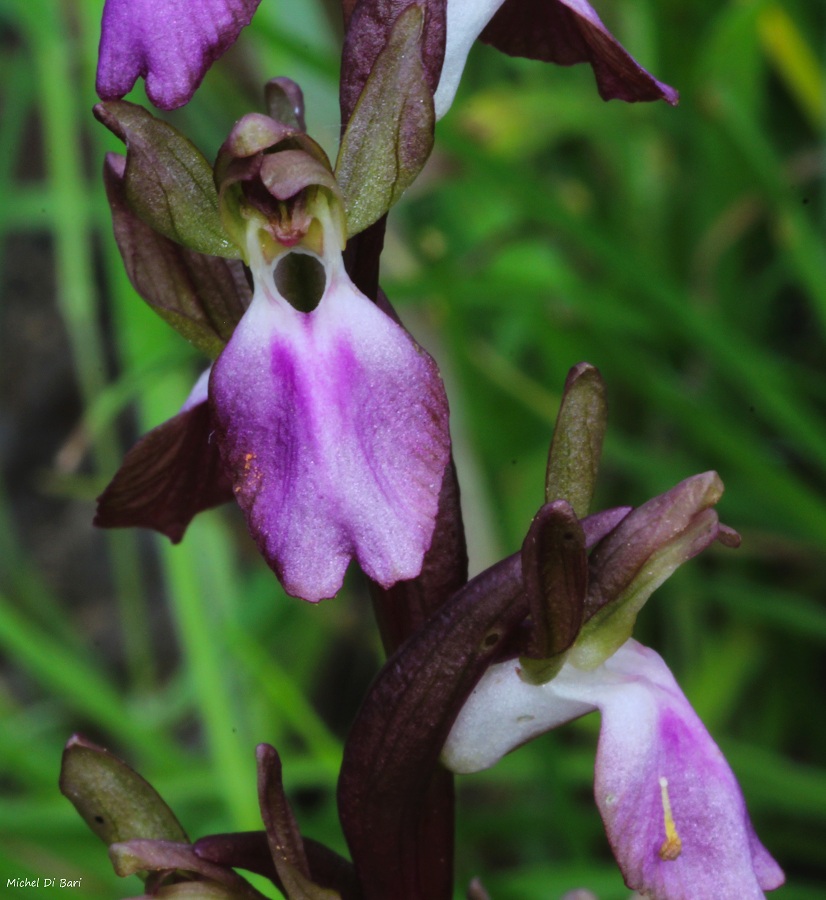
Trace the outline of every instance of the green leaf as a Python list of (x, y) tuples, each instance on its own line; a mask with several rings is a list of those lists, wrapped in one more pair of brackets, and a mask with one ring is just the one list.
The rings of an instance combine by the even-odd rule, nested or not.
[(228, 240), (220, 219), (212, 169), (206, 159), (194, 145), (171, 125), (153, 116), (141, 107), (126, 101), (110, 101), (95, 105), (94, 111), (97, 118), (127, 145), (127, 160), (125, 179), (126, 198), (131, 208), (144, 222), (163, 235), (197, 252), (237, 259), (241, 252)]
[(349, 237), (358, 233), (381, 218), (419, 174), (432, 149), (435, 118), (431, 93), (427, 85), (421, 54), (423, 27), (423, 10), (413, 4), (399, 16), (386, 45), (378, 57), (348, 123), (341, 145), (336, 166), (336, 175), (344, 195)]
[(107, 845), (134, 839), (151, 839), (188, 842), (188, 838), (175, 816), (153, 787), (125, 763), (103, 748), (75, 735), (68, 741), (63, 754), (59, 784), (61, 792), (69, 799), (94, 833)]

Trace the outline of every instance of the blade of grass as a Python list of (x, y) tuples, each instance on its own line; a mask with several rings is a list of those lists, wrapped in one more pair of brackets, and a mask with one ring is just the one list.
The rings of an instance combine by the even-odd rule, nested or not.
[(73, 709), (91, 719), (100, 729), (137, 748), (148, 759), (158, 762), (162, 760), (182, 761), (180, 752), (162, 736), (149, 733), (122, 697), (111, 686), (110, 680), (85, 659), (72, 652), (66, 645), (45, 632), (15, 610), (6, 597), (0, 594), (0, 642), (6, 653), (53, 695), (60, 697)]
[[(96, 290), (92, 267), (91, 223), (86, 198), (89, 192), (83, 172), (79, 123), (83, 121), (74, 79), (70, 47), (66, 37), (72, 30), (66, 18), (68, 7), (51, 4), (25, 4), (16, 7), (34, 59), (48, 179), (52, 190), (50, 201), (55, 248), (57, 298), (66, 325), (82, 395), (87, 403), (93, 401), (105, 385), (106, 359), (96, 306)], [(130, 534), (118, 533), (110, 536), (113, 569), (122, 620), (122, 631), (127, 663), (133, 682), (139, 686), (147, 686), (153, 679), (154, 664), (151, 646), (144, 624), (148, 620), (136, 543)], [(101, 433), (93, 449), (97, 465), (104, 471), (113, 471), (120, 455), (114, 429)]]
[(769, 3), (761, 10), (757, 18), (758, 31), (765, 53), (772, 62), (814, 130), (822, 130), (826, 116), (826, 77), (810, 45), (786, 8), (777, 3)]
[(192, 692), (204, 729), (206, 742), (213, 764), (218, 789), (231, 819), (230, 829), (248, 829), (258, 827), (260, 819), (255, 788), (255, 773), (253, 749), (246, 740), (245, 715), (243, 696), (230, 678), (229, 655), (226, 639), (226, 623), (210, 600), (211, 588), (209, 581), (215, 552), (221, 549), (221, 536), (207, 516), (202, 516), (189, 529), (185, 542), (177, 547), (163, 545), (161, 554), (179, 640), (184, 654)]

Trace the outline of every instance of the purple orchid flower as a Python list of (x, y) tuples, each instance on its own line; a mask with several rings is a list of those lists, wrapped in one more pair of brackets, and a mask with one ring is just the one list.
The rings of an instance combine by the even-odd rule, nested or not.
[[(357, 290), (346, 274), (341, 253), (344, 242), (343, 224), (331, 202), (320, 194), (309, 207), (314, 224), (306, 238), (291, 247), (281, 246), (262, 251), (256, 222), (248, 243), (255, 290), (249, 309), (213, 368), (209, 391), (219, 447), (227, 470), (233, 473), (236, 497), (264, 556), (270, 560), (287, 591), (312, 601), (335, 595), (351, 557), (355, 557), (367, 575), (384, 587), (417, 576), (432, 537), (441, 482), (449, 454), (444, 389), (433, 361), (415, 345), (407, 333)], [(306, 312), (293, 307), (284, 286), (291, 263), (313, 267), (324, 285), (316, 307)]]
[(713, 897), (717, 900), (752, 900), (783, 884), (784, 874), (754, 834), (739, 786), (724, 757), (679, 688), (663, 659), (631, 638), (600, 666), (588, 672), (567, 661), (557, 676), (544, 685), (529, 684), (521, 676), (517, 660), (493, 665), (485, 674), (457, 718), (441, 758), (453, 771), (467, 773), (489, 768), (512, 749), (543, 733), (598, 708), (602, 717), (595, 778), (595, 797), (613, 850), (628, 886), (656, 900), (694, 900), (698, 897)]
[[(106, 178), (118, 242), (132, 282), (147, 302), (215, 360), (179, 414), (140, 440), (99, 500), (96, 524), (106, 527), (136, 525), (156, 528), (177, 542), (195, 513), (235, 496), (262, 553), (289, 593), (313, 602), (336, 595), (351, 559), (384, 588), (418, 575), (433, 536), (441, 486), (450, 451), (447, 398), (436, 365), (401, 326), (357, 289), (344, 269), (345, 215), (338, 186), (322, 150), (302, 131), (298, 88), (279, 82), (269, 90), (295, 119), (290, 125), (256, 113), (240, 119), (219, 154), (215, 174), (193, 146), (169, 126), (123, 100), (98, 107), (99, 117), (127, 142), (128, 156), (107, 159)], [(254, 287), (251, 298), (237, 260), (204, 255), (179, 245), (185, 237), (189, 244), (245, 259)]]
[[(522, 552), (523, 574), (536, 631), (548, 630), (552, 641), (534, 640), (545, 652), (495, 664), (485, 672), (459, 713), (443, 748), (442, 761), (454, 772), (467, 773), (488, 768), (510, 751), (545, 732), (598, 709), (602, 720), (596, 763), (595, 797), (613, 850), (629, 887), (657, 900), (693, 900), (699, 896), (723, 900), (753, 900), (784, 883), (783, 873), (756, 837), (734, 774), (659, 655), (631, 638), (636, 617), (649, 597), (678, 567), (717, 541), (734, 548), (740, 536), (720, 523), (714, 508), (724, 489), (717, 473), (709, 472), (688, 479), (630, 512), (622, 510), (583, 519), (580, 538), (572, 508), (564, 501), (550, 502), (535, 520)], [(598, 455), (563, 436), (566, 423), (590, 411), (591, 423), (578, 436), (601, 431), (595, 370), (582, 367), (570, 376), (551, 451), (550, 471), (565, 477), (557, 458), (576, 444), (575, 465)], [(593, 547), (583, 570), (584, 551)], [(594, 479), (585, 477), (588, 493)]]
[(174, 109), (189, 101), (209, 68), (236, 40), (242, 28), (249, 24), (261, 0), (126, 0), (106, 0), (103, 15), (96, 86), (98, 94), (104, 100), (119, 99), (130, 91), (139, 77), (145, 77), (148, 98), (160, 109)]

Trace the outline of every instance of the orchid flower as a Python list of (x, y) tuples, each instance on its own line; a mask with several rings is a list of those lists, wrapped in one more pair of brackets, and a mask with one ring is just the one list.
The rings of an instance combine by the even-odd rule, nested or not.
[[(110, 157), (106, 170), (118, 241), (135, 287), (166, 318), (217, 360), (178, 415), (142, 440), (99, 501), (97, 525), (149, 525), (179, 540), (192, 514), (234, 495), (262, 553), (289, 593), (314, 602), (337, 594), (350, 560), (355, 558), (369, 577), (385, 587), (418, 575), (433, 534), (442, 479), (449, 456), (446, 395), (435, 364), (401, 326), (354, 287), (344, 268), (345, 218), (338, 188), (322, 150), (303, 133), (297, 114), (289, 125), (255, 113), (239, 121), (219, 154), (215, 172), (217, 196), (204, 160), (177, 132), (133, 105), (122, 102), (99, 106), (97, 115), (127, 141), (128, 159)], [(159, 232), (224, 253), (243, 256), (255, 285), (251, 297), (236, 275), (237, 261), (206, 257), (181, 247)], [(295, 85), (275, 93), (295, 112)], [(193, 196), (204, 208), (192, 216)], [(223, 279), (224, 290), (216, 295), (215, 278)]]
[(757, 897), (783, 883), (783, 873), (755, 837), (736, 778), (659, 656), (632, 639), (636, 618), (652, 594), (677, 568), (715, 543), (736, 548), (740, 536), (720, 522), (715, 509), (724, 487), (714, 471), (692, 476), (636, 508), (618, 507), (589, 514), (606, 424), (604, 389), (598, 370), (583, 362), (569, 372), (549, 454), (545, 504), (533, 519), (520, 551), (485, 570), (453, 594), (394, 654), (374, 681), (349, 735), (339, 782), (339, 812), (356, 869), (370, 889), (366, 897), (431, 896), (405, 892), (407, 884), (424, 883), (439, 861), (428, 857), (426, 872), (411, 851), (433, 815), (423, 787), (445, 769), (464, 774), (484, 769), (535, 736), (598, 709), (603, 716), (596, 763), (595, 796), (612, 847), (629, 887), (654, 900), (738, 900)]
[[(468, 773), (491, 767), (505, 754), (541, 734), (597, 709), (603, 717), (596, 760), (595, 795), (608, 838), (629, 887), (657, 900), (691, 900), (703, 896), (722, 900), (751, 900), (784, 883), (783, 873), (755, 836), (735, 776), (659, 655), (632, 639), (635, 619), (655, 589), (683, 564), (716, 541), (735, 547), (740, 536), (720, 523), (714, 508), (724, 489), (716, 472), (691, 477), (634, 510), (620, 509), (581, 518), (566, 499), (551, 500), (536, 517), (522, 550), (522, 572), (534, 633), (530, 648), (521, 657), (490, 665), (462, 706), (443, 747), (442, 760), (453, 772)], [(570, 372), (549, 456), (547, 496), (567, 496), (581, 513), (590, 503), (604, 431), (605, 415), (602, 381), (594, 368), (583, 364)]]
[(727, 762), (680, 689), (660, 655), (630, 638), (608, 659), (590, 672), (568, 661), (547, 684), (537, 685), (525, 681), (517, 661), (499, 663), (489, 668), (462, 709), (445, 746), (442, 759), (454, 772), (474, 772), (493, 766), (503, 755), (542, 733), (598, 709), (603, 717), (596, 760), (595, 797), (610, 843), (629, 887), (655, 900), (694, 900), (699, 897), (713, 897), (717, 900), (751, 900), (784, 883), (783, 873), (754, 833), (739, 786)]
[[(272, 560), (285, 588), (310, 600), (335, 595), (350, 559), (355, 556), (367, 575), (384, 586), (418, 575), (432, 536), (441, 481), (448, 458), (445, 394), (435, 366), (401, 327), (356, 289), (345, 272), (342, 254), (345, 236), (339, 197), (326, 185), (310, 196), (300, 214), (310, 219), (304, 236), (272, 239), (263, 220), (253, 216), (248, 227), (247, 246), (255, 288), (252, 303), (215, 365), (210, 381), (210, 396), (219, 445), (226, 468), (234, 473), (235, 493), (264, 556)], [(317, 306), (301, 310), (291, 289), (292, 268), (298, 285), (317, 279)], [(289, 165), (297, 151), (284, 151), (265, 158), (260, 178), (278, 183), (277, 167)]]

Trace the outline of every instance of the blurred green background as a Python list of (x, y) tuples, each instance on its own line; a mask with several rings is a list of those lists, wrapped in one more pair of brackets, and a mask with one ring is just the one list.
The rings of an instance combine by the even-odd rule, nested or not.
[[(588, 68), (560, 69), (474, 49), (456, 104), (438, 128), (436, 150), (427, 170), (391, 216), (382, 284), (417, 337), (433, 352), (446, 377), (474, 571), (516, 549), (541, 499), (547, 443), (566, 369), (582, 359), (600, 366), (608, 385), (611, 417), (597, 505), (637, 504), (695, 472), (717, 468), (727, 486), (720, 516), (744, 535), (739, 552), (715, 548), (683, 569), (648, 603), (637, 635), (662, 653), (739, 776), (758, 834), (789, 874), (783, 900), (826, 897), (826, 591), (826, 352), (826, 5), (799, 0), (625, 0), (599, 6), (607, 23), (641, 63), (682, 92), (680, 107), (602, 103)], [(148, 533), (93, 531), (93, 502), (135, 437), (177, 411), (203, 362), (132, 293), (114, 244), (99, 173), (104, 150), (119, 148), (91, 115), (101, 0), (0, 0), (0, 725), (0, 877), (83, 878), (77, 897), (105, 900), (141, 893), (112, 875), (105, 851), (56, 789), (61, 748), (77, 730), (125, 757), (161, 791), (192, 835), (257, 827), (253, 746), (267, 740), (283, 753), (286, 785), (305, 833), (343, 849), (333, 803), (342, 737), (381, 658), (363, 583), (352, 576), (340, 598), (314, 607), (286, 598), (257, 555), (235, 508), (201, 515), (177, 548)], [(495, 900), (554, 900), (573, 887), (589, 887), (603, 900), (626, 898), (590, 794), (598, 719), (590, 717), (523, 748), (488, 773), (461, 779), (457, 887), (480, 874)], [(264, 0), (251, 28), (207, 78), (192, 104), (170, 116), (211, 158), (236, 117), (261, 105), (260, 86), (268, 76), (290, 75), (304, 86), (311, 132), (334, 154), (338, 134), (336, 5)]]

